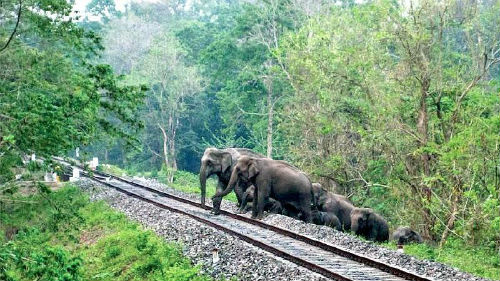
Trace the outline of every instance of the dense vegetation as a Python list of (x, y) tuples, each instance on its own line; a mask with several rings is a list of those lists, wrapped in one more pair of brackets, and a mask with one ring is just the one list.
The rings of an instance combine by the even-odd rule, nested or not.
[(9, 168), (13, 165), (20, 163), (19, 157), (33, 153), (40, 155), (51, 155), (64, 153), (80, 145), (88, 145), (99, 134), (119, 136), (127, 143), (133, 143), (135, 133), (140, 127), (140, 120), (134, 118), (134, 113), (143, 99), (145, 88), (137, 86), (120, 84), (120, 77), (114, 75), (110, 66), (96, 61), (97, 56), (102, 48), (101, 39), (97, 34), (76, 24), (75, 17), (71, 15), (72, 4), (62, 0), (42, 1), (9, 1), (1, 1), (0, 9), (0, 97), (0, 182), (4, 183), (13, 179), (14, 175)]
[(148, 172), (175, 184), (189, 176), (183, 170), (197, 173), (200, 157), (207, 146), (250, 148), (274, 158), (290, 161), (331, 190), (348, 196), (358, 206), (372, 207), (385, 216), (392, 226), (408, 225), (419, 231), (436, 250), (464, 249), (477, 256), (492, 256), (489, 266), (498, 268), (500, 245), (500, 18), (500, 1), (425, 0), (321, 1), (291, 0), (231, 1), (220, 0), (202, 1), (175, 0), (158, 3), (132, 3), (120, 11), (111, 0), (91, 0), (86, 15), (76, 22), (69, 3), (57, 0), (16, 2), (8, 0), (0, 8), (0, 182), (10, 181), (15, 176), (11, 166), (20, 165), (19, 156), (27, 154), (64, 154), (78, 146), (83, 147), (88, 156), (98, 155), (102, 162), (114, 164), (133, 172)]
[(181, 2), (166, 4), (133, 4), (124, 12), (112, 16), (100, 27), (104, 37), (104, 60), (128, 76), (129, 81), (146, 83), (151, 86), (141, 115), (145, 124), (141, 151), (126, 152), (119, 143), (113, 141), (90, 148), (91, 153), (99, 153), (108, 161), (136, 171), (162, 171), (171, 182), (177, 169), (197, 171), (201, 154), (206, 146), (239, 146), (252, 148), (275, 158), (289, 160), (310, 174), (313, 179), (337, 192), (349, 195), (356, 204), (373, 207), (387, 216), (393, 225), (408, 224), (422, 232), (425, 238), (443, 245), (450, 234), (472, 245), (485, 243), (498, 248), (500, 228), (498, 178), (500, 124), (499, 109), (500, 37), (498, 33), (500, 5), (497, 1), (470, 2), (454, 1), (414, 1), (406, 4), (392, 1), (371, 1), (359, 5), (348, 1), (340, 5), (273, 0), (253, 3), (216, 1), (193, 4), (189, 9), (184, 9)]
[(92, 203), (75, 187), (66, 187), (56, 192), (28, 197), (9, 197), (13, 200), (18, 200), (16, 204), (3, 202), (0, 209), (0, 279), (6, 281), (29, 280), (156, 280), (213, 280), (208, 277), (199, 274), (199, 269), (192, 266), (189, 260), (183, 256), (179, 245), (167, 243), (151, 231), (146, 231), (136, 223), (132, 223), (122, 214), (112, 210), (102, 202)]

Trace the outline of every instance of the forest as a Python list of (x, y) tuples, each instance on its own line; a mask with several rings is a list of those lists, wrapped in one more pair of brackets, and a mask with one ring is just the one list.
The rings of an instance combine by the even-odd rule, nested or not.
[(343, 0), (177, 0), (116, 3), (112, 0), (90, 0), (83, 11), (75, 11), (72, 3), (65, 0), (0, 0), (0, 192), (13, 182), (16, 168), (25, 154), (74, 156), (77, 146), (85, 157), (99, 157), (100, 162), (117, 166), (131, 173), (160, 177), (170, 184), (190, 173), (198, 174), (202, 152), (208, 147), (236, 147), (249, 148), (275, 159), (283, 159), (305, 171), (313, 181), (347, 197), (357, 205), (373, 208), (387, 219), (392, 227), (407, 225), (419, 231), (428, 244), (440, 248), (448, 243), (497, 254), (494, 263), (499, 264), (500, 240), (500, 0), (369, 0), (365, 1)]

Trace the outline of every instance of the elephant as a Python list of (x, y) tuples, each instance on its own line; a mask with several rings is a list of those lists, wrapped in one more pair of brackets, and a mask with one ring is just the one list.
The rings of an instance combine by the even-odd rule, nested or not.
[[(239, 213), (245, 213), (249, 201), (253, 202), (254, 200), (255, 187), (254, 185), (250, 185), (246, 190), (243, 195), (239, 211)], [(264, 210), (270, 212), (270, 213), (281, 214), (283, 213), (283, 209), (280, 203), (277, 201), (271, 198), (270, 197), (264, 208)]]
[(302, 219), (306, 222), (311, 222), (312, 187), (309, 178), (299, 170), (291, 165), (283, 161), (264, 158), (259, 158), (244, 156), (239, 158), (237, 163), (233, 170), (229, 183), (225, 190), (214, 195), (213, 199), (218, 200), (229, 193), (235, 186), (238, 181), (249, 182), (255, 186), (254, 202), (252, 208), (252, 218), (261, 219), (263, 215), (264, 207), (269, 198), (275, 199), (280, 202), (283, 208), (295, 210), (302, 215)]
[[(201, 204), (205, 206), (206, 188), (206, 181), (208, 177), (215, 174), (218, 178), (217, 191), (220, 192), (226, 187), (230, 179), (234, 167), (239, 157), (246, 155), (258, 158), (264, 158), (265, 156), (259, 154), (249, 149), (241, 148), (229, 148), (223, 149), (211, 148), (207, 148), (204, 153), (203, 157), (201, 159), (201, 164), (199, 177), (201, 193)], [(246, 183), (237, 183), (235, 190), (236, 196), (238, 201), (238, 205), (241, 205), (241, 200), (247, 187)], [(216, 214), (220, 213), (220, 205), (222, 200), (213, 201), (213, 212)]]
[(341, 230), (341, 224), (338, 218), (332, 213), (325, 212), (319, 211), (317, 209), (312, 211), (312, 221), (314, 224), (321, 225), (325, 225), (333, 228), (339, 231)]
[(381, 216), (375, 213), (372, 209), (368, 208), (354, 208), (351, 213), (351, 230), (356, 234), (364, 237), (369, 240), (380, 242), (388, 241), (389, 237), (389, 228), (387, 223), (385, 219)]
[[(276, 200), (270, 200), (268, 204), (266, 204), (266, 209), (271, 213), (278, 214), (282, 215), (284, 211), (284, 210), (280, 202)], [(272, 199), (271, 197), (270, 199)]]
[(250, 185), (249, 188), (248, 186), (242, 197), (242, 201), (241, 202), (239, 211), (240, 213), (244, 213), (247, 205), (249, 201), (253, 202), (254, 200), (255, 187), (254, 185)]
[(399, 245), (404, 245), (412, 243), (423, 243), (423, 239), (422, 238), (417, 232), (413, 230), (409, 227), (398, 227), (394, 232), (392, 236), (392, 239)]
[(351, 211), (355, 208), (353, 204), (344, 196), (336, 194), (329, 192), (325, 189), (318, 183), (312, 183), (313, 195), (313, 208), (317, 208), (318, 211), (320, 211), (334, 214), (339, 220), (341, 225), (341, 229), (345, 231), (350, 231), (351, 227)]

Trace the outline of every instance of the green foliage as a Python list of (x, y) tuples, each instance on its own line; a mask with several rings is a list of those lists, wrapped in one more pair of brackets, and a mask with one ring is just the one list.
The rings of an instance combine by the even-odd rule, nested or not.
[[(473, 274), (496, 280), (500, 280), (500, 259), (494, 247), (482, 246), (478, 246), (472, 247), (457, 239), (449, 239), (443, 248), (438, 248), (424, 244), (414, 244), (406, 245), (404, 248), (405, 253), (420, 258), (447, 264)], [(390, 246), (395, 248), (395, 244)]]
[(208, 280), (208, 278), (198, 275), (199, 269), (191, 266), (189, 261), (185, 258), (181, 258), (181, 248), (166, 244), (159, 238), (150, 231), (139, 231), (135, 229), (130, 230), (124, 230), (114, 234), (109, 235), (99, 240), (94, 247), (84, 252), (84, 256), (90, 257), (88, 267), (92, 274), (86, 274), (86, 278), (90, 279), (105, 280), (144, 280), (144, 278), (151, 280)]
[[(19, 28), (24, 31), (15, 36), (13, 42), (5, 49), (0, 52), (0, 63), (3, 67), (0, 71), (0, 156), (9, 151), (10, 154), (20, 156), (24, 154), (53, 155), (62, 154), (75, 147), (89, 143), (100, 135), (104, 134), (119, 136), (130, 143), (134, 140), (133, 134), (141, 125), (134, 115), (143, 98), (144, 88), (135, 86), (123, 86), (108, 65), (93, 64), (92, 60), (102, 48), (99, 36), (78, 26), (68, 17), (71, 10), (71, 3), (62, 1), (46, 1), (42, 4), (25, 0), (22, 4), (22, 15)], [(4, 14), (11, 16), (8, 9), (16, 9), (9, 0), (6, 6), (0, 12), (0, 17)], [(1, 25), (0, 30), (0, 39), (9, 30), (7, 25)], [(0, 163), (9, 158), (0, 157)], [(8, 162), (0, 165), (10, 165)]]
[(105, 164), (98, 166), (98, 170), (106, 173), (113, 174), (119, 176), (130, 174), (125, 170), (119, 167), (115, 165)]
[(147, 231), (137, 224), (129, 221), (124, 215), (113, 210), (103, 202), (89, 203), (88, 199), (75, 187), (66, 187), (58, 191), (43, 195), (36, 195), (26, 198), (30, 203), (1, 204), (0, 221), (0, 233), (6, 233), (16, 228), (17, 232), (7, 241), (0, 240), (0, 279), (8, 281), (27, 280), (65, 280), (69, 281), (88, 280), (210, 280), (210, 278), (199, 274), (199, 268), (193, 267), (188, 259), (182, 256), (181, 248), (177, 245), (165, 242), (151, 231)]
[(43, 248), (32, 245), (36, 240), (37, 233), (26, 233), (28, 234), (18, 235), (18, 239), (16, 243), (10, 242), (0, 247), (0, 261), (2, 261), (2, 266), (0, 266), (0, 277), (4, 280), (8, 281), (21, 280), (33, 280), (37, 279), (44, 280), (59, 280), (76, 281), (83, 280), (80, 273), (82, 261), (79, 257), (74, 257), (66, 250), (62, 247), (58, 246), (53, 247), (43, 244)]
[[(401, 7), (390, 1), (372, 1), (364, 4), (334, 7), (327, 13), (310, 18), (299, 30), (285, 35), (276, 53), (284, 62), (295, 90), (291, 99), (285, 104), (283, 114), (286, 121), (277, 126), (287, 134), (289, 158), (320, 181), (336, 184), (336, 192), (350, 194), (355, 205), (372, 207), (386, 216), (392, 225), (409, 224), (423, 233), (427, 239), (444, 242), (448, 234), (474, 245), (498, 240), (497, 223), (498, 219), (498, 193), (493, 186), (498, 185), (498, 163), (499, 123), (498, 65), (488, 66), (499, 58), (482, 61), (483, 70), (474, 62), (482, 53), (473, 47), (483, 43), (481, 36), (485, 36), (492, 49), (499, 50), (498, 34), (486, 30), (485, 25), (499, 25), (498, 19), (489, 18), (491, 8), (498, 11), (498, 4), (477, 5), (478, 10), (461, 19), (448, 9), (469, 11), (467, 7), (452, 1), (445, 3), (445, 10), (431, 1), (423, 1), (412, 7)], [(435, 18), (446, 17), (445, 25), (436, 25)], [(483, 83), (476, 83), (483, 73), (487, 73)], [(488, 18), (488, 24), (480, 20), (483, 16)], [(463, 33), (471, 37), (464, 42)], [(464, 44), (472, 47), (467, 50), (463, 49)]]
[[(500, 222), (498, 185), (500, 181), (498, 148), (500, 141), (500, 57), (500, 4), (496, 1), (482, 1), (465, 4), (461, 1), (417, 1), (412, 5), (399, 1), (305, 1), (270, 0), (266, 1), (196, 1), (188, 6), (186, 2), (134, 3), (123, 14), (116, 12), (113, 0), (91, 0), (88, 10), (107, 17), (101, 22), (76, 24), (69, 19), (71, 4), (65, 1), (49, 0), (41, 4), (23, 0), (21, 24), (10, 45), (0, 55), (0, 182), (12, 181), (22, 154), (61, 154), (77, 146), (92, 144), (86, 151), (133, 174), (139, 173), (174, 182), (170, 186), (189, 192), (199, 192), (197, 176), (177, 170), (198, 171), (201, 154), (207, 146), (227, 147), (232, 146), (248, 147), (262, 153), (273, 146), (273, 158), (287, 160), (311, 175), (311, 179), (350, 197), (355, 205), (371, 207), (384, 215), (392, 226), (411, 225), (429, 241), (443, 245), (442, 251), (452, 253), (463, 243), (464, 252), (481, 249), (477, 256), (499, 247)], [(0, 45), (7, 41), (16, 24), (17, 0), (3, 1), (0, 18), (5, 19), (0, 29)], [(127, 78), (115, 77), (109, 66), (95, 64), (104, 45), (103, 60)], [(146, 82), (149, 87), (142, 107), (143, 89), (129, 85)], [(96, 135), (103, 132), (113, 136), (96, 142)], [(42, 171), (34, 171), (28, 177), (37, 178)], [(131, 151), (126, 148), (131, 144), (140, 149)], [(209, 196), (216, 187), (210, 183)], [(145, 130), (136, 132), (142, 122)], [(102, 32), (102, 39), (93, 30)]]

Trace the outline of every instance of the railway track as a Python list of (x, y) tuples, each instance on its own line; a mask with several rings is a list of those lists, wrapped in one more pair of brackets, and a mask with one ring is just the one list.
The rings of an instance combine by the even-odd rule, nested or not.
[[(100, 172), (94, 172), (94, 176), (83, 174), (93, 180), (127, 195), (149, 203), (164, 209), (185, 215), (202, 223), (213, 227), (236, 237), (273, 254), (324, 276), (330, 279), (344, 281), (399, 281), (404, 280), (427, 281), (434, 280), (407, 271), (403, 269), (346, 250), (266, 223), (222, 210), (220, 216), (214, 216), (208, 212), (210, 208), (199, 203), (164, 192), (121, 177)], [(54, 159), (67, 165), (72, 164), (59, 158)]]

